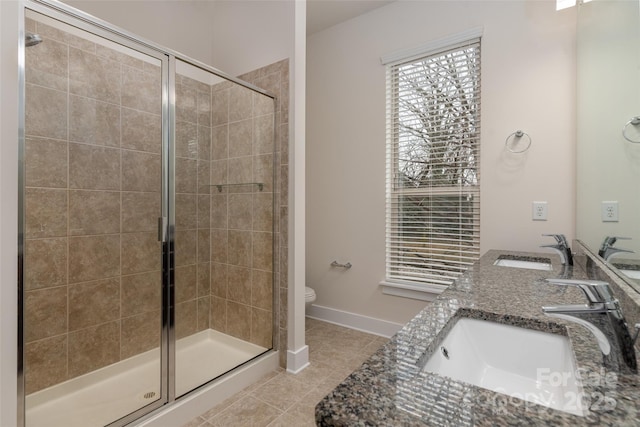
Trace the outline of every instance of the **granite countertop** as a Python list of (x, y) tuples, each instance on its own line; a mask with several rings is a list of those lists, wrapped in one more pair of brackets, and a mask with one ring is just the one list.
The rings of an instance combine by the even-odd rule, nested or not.
[[(423, 310), (316, 406), (316, 422), (318, 426), (433, 426), (598, 425), (640, 425), (640, 377), (636, 374), (623, 374), (610, 371), (603, 366), (603, 358), (595, 339), (587, 329), (574, 323), (545, 316), (540, 307), (544, 305), (585, 304), (585, 298), (579, 289), (546, 284), (545, 278), (597, 278), (591, 270), (580, 266), (563, 267), (555, 254), (523, 253), (493, 250), (488, 252), (451, 286)], [(545, 407), (421, 370), (420, 362), (438, 348), (440, 332), (444, 334), (453, 326), (457, 317), (469, 317), (490, 320), (569, 336), (577, 367), (582, 374), (583, 396), (578, 397), (589, 410), (585, 417)], [(549, 258), (552, 262), (552, 271), (534, 270), (494, 266), (494, 261), (502, 255)]]

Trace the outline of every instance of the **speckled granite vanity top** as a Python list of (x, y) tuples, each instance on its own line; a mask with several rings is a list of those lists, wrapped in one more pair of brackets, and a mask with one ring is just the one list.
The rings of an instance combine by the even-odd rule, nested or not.
[[(581, 279), (594, 277), (593, 269), (582, 266), (562, 268), (557, 255), (495, 251), (488, 252), (462, 277), (431, 303), (316, 406), (316, 421), (319, 426), (447, 426), (585, 425), (604, 426), (640, 425), (640, 376), (611, 372), (602, 367), (602, 356), (596, 341), (586, 328), (573, 323), (545, 316), (540, 308), (544, 305), (585, 303), (585, 297), (578, 289), (550, 285), (543, 279), (554, 277)], [(421, 370), (419, 360), (438, 348), (438, 339), (450, 329), (458, 317), (485, 319), (569, 336), (575, 355), (576, 364), (581, 374), (585, 406), (591, 409), (584, 417), (548, 408)], [(506, 254), (518, 257), (551, 258), (553, 270), (544, 271), (494, 266), (495, 259)], [(638, 321), (636, 309), (627, 315), (628, 324)]]

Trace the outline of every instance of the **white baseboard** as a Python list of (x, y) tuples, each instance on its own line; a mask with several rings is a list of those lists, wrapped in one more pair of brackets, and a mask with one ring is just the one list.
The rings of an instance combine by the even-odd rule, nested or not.
[(307, 309), (306, 316), (315, 319), (361, 331), (388, 338), (393, 335), (405, 325), (397, 323), (353, 313), (331, 308), (317, 305), (313, 305)]
[(296, 374), (300, 372), (308, 366), (309, 366), (309, 349), (307, 344), (296, 351), (287, 350), (287, 372), (294, 374)]

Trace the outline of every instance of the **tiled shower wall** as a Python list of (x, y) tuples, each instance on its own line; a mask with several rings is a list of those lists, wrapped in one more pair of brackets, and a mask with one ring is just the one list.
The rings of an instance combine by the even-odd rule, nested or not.
[(288, 197), (289, 137), (289, 60), (285, 59), (240, 76), (239, 78), (265, 90), (277, 97), (275, 108), (275, 132), (276, 136), (275, 147), (275, 181), (274, 185), (275, 199), (275, 242), (274, 249), (275, 285), (272, 289), (276, 292), (274, 309), (276, 313), (276, 324), (281, 368), (286, 367), (287, 333), (288, 251)]
[[(25, 298), (26, 383), (27, 394), (157, 347), (160, 339), (160, 252), (155, 221), (160, 214), (161, 137), (160, 68), (48, 26), (28, 19), (27, 30), (39, 33), (46, 41), (27, 50)], [(286, 283), (288, 60), (282, 61), (243, 76), (278, 97), (274, 117), (272, 100), (229, 82), (210, 86), (182, 76), (176, 78), (176, 330), (178, 339), (210, 327), (262, 346), (271, 347), (273, 309), (278, 318), (282, 367), (286, 353)], [(271, 257), (275, 250), (276, 304), (273, 308), (273, 276)], [(261, 182), (262, 190), (254, 185), (216, 187), (209, 184), (235, 184)], [(273, 154), (270, 139), (275, 126), (276, 150)], [(272, 232), (271, 221), (275, 221), (276, 233)]]
[(45, 42), (26, 50), (26, 182), (25, 267), (25, 322), (26, 392), (30, 393), (118, 361), (159, 345), (160, 315), (160, 248), (157, 240), (156, 219), (160, 213), (161, 139), (161, 83), (159, 67), (34, 21), (27, 19), (27, 29), (39, 33)]

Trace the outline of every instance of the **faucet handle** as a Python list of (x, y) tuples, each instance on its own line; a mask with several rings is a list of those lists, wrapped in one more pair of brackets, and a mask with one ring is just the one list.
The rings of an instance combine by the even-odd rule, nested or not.
[(591, 280), (561, 279), (549, 278), (545, 280), (551, 284), (562, 286), (575, 286), (582, 290), (588, 301), (588, 305), (591, 306), (595, 304), (605, 304), (614, 302), (615, 300), (613, 293), (608, 283), (603, 281)]
[(553, 237), (559, 245), (561, 245), (565, 247), (568, 247), (568, 243), (564, 234), (542, 234), (542, 236), (551, 237)]

